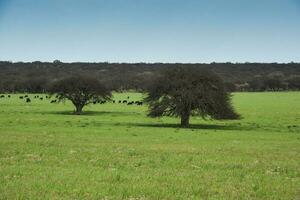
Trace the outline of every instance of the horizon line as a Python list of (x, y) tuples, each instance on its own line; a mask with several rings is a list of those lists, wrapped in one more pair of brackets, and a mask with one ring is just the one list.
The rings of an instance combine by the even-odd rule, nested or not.
[(36, 62), (45, 63), (55, 63), (55, 62), (67, 64), (78, 63), (97, 64), (142, 64), (300, 64), (300, 60), (299, 62), (295, 61), (285, 62), (261, 62), (257, 61), (253, 62), (246, 61), (242, 62), (234, 62), (230, 61), (224, 62), (214, 62), (216, 61), (210, 62), (148, 62), (144, 61), (136, 62), (120, 62), (100, 61), (62, 61), (58, 59), (56, 59), (52, 61), (42, 61), (38, 60), (30, 61), (20, 61), (4, 60), (0, 60), (1, 63), (6, 62), (14, 64), (19, 63), (38, 63)]

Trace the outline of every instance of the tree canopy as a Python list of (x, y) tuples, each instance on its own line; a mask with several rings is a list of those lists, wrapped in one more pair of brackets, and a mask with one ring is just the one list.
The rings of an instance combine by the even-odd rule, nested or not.
[(189, 126), (189, 119), (191, 115), (198, 115), (204, 118), (209, 117), (215, 119), (238, 119), (239, 115), (234, 110), (230, 101), (231, 100), (230, 95), (225, 89), (223, 81), (214, 73), (206, 70), (192, 67), (175, 67), (175, 68), (164, 71), (154, 82), (148, 91), (148, 96), (144, 99), (149, 105), (149, 116), (153, 117), (168, 116), (177, 116), (181, 118), (181, 126), (185, 127)]
[(81, 114), (83, 107), (91, 103), (96, 103), (102, 101), (110, 100), (111, 96), (111, 92), (101, 83), (95, 78), (88, 76), (84, 76), (74, 76), (63, 79), (57, 81), (51, 86), (49, 90), (51, 95), (56, 95), (58, 102), (64, 101), (67, 99), (72, 102), (76, 109), (75, 114)]

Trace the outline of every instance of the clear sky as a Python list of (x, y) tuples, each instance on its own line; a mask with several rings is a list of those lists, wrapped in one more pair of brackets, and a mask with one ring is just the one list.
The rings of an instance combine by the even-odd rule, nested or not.
[(98, 62), (106, 61), (111, 62), (210, 62), (300, 62), (300, 0), (0, 0), (0, 60), (23, 61), (52, 61), (56, 59), (67, 62), (79, 61)]

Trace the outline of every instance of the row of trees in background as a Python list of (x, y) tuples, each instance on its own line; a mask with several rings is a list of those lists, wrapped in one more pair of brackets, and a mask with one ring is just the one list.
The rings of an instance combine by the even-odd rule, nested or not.
[(296, 90), (300, 90), (300, 75), (295, 74), (297, 75), (292, 74), (287, 77), (281, 72), (275, 72), (265, 75), (257, 75), (253, 77), (253, 78), (246, 82), (241, 84), (235, 84), (233, 90), (234, 91), (283, 91), (290, 90), (294, 91)]
[[(148, 115), (151, 117), (172, 116), (181, 117), (181, 126), (188, 127), (191, 115), (197, 115), (204, 118), (209, 117), (215, 119), (238, 119), (239, 115), (235, 113), (230, 101), (230, 94), (226, 90), (222, 79), (213, 72), (193, 67), (176, 67), (176, 68), (163, 71), (160, 75), (156, 77), (151, 85), (147, 90), (147, 96), (144, 100), (149, 106), (149, 111)], [(111, 101), (111, 90), (95, 78), (81, 75), (82, 76), (74, 76), (55, 81), (49, 89), (49, 93), (57, 98), (58, 102), (64, 101), (67, 99), (71, 101), (76, 108), (74, 113), (78, 115), (82, 113), (83, 107), (89, 104), (104, 101)]]
[(137, 63), (133, 64), (129, 63), (63, 63), (57, 60), (53, 62), (30, 62), (26, 63), (20, 62), (15, 63), (4, 61), (0, 62), (0, 92), (47, 92), (51, 84), (57, 80), (62, 79), (71, 75), (89, 75), (91, 74), (106, 85), (109, 89), (116, 90), (146, 90), (160, 73), (167, 69), (177, 67), (193, 67), (201, 69), (209, 69), (219, 75), (225, 82), (227, 90), (232, 91), (270, 91), (293, 90), (300, 90), (300, 63), (294, 63), (283, 64), (273, 63), (268, 64), (262, 63), (222, 63), (200, 64), (190, 64), (146, 63)]

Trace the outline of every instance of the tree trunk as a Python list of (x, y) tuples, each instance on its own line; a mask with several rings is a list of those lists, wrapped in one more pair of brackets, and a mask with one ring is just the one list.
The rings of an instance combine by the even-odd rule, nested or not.
[(188, 112), (186, 112), (182, 114), (181, 117), (181, 126), (184, 127), (189, 127), (189, 123), (190, 113)]
[(75, 105), (76, 109), (75, 114), (77, 115), (81, 115), (82, 113), (83, 106), (81, 105)]

